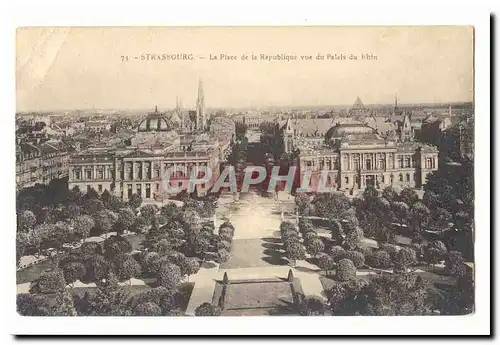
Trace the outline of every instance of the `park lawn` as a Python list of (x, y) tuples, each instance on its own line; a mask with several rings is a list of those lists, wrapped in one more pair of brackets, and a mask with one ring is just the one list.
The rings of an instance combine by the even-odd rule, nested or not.
[[(21, 284), (31, 282), (37, 279), (44, 271), (49, 270), (54, 268), (54, 263), (49, 259), (23, 269), (16, 272), (16, 284)], [(137, 250), (141, 242), (145, 239), (145, 235), (141, 234), (136, 234), (124, 237), (130, 242), (132, 247), (132, 251)], [(99, 242), (102, 246), (104, 242)]]
[(22, 284), (31, 282), (35, 280), (45, 271), (54, 268), (54, 264), (52, 260), (48, 259), (48, 260), (43, 261), (23, 269), (16, 272), (16, 284)]

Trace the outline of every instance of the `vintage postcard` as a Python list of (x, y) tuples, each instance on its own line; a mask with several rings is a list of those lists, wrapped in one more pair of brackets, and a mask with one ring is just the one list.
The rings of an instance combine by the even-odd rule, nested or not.
[(278, 316), (435, 316), (466, 315), (475, 313), (474, 128), (474, 26), (436, 26), (312, 27), (20, 27), (16, 35), (16, 200), (17, 312), (26, 318), (33, 316), (138, 316), (175, 317)]

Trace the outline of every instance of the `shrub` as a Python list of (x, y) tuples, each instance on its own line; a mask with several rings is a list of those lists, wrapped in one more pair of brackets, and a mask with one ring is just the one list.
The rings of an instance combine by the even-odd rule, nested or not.
[(464, 276), (465, 274), (465, 265), (461, 253), (456, 251), (450, 251), (447, 256), (445, 263), (445, 271), (449, 274), (459, 278)]
[(164, 264), (158, 272), (157, 279), (158, 285), (166, 288), (171, 289), (175, 288), (181, 279), (181, 271), (178, 265), (171, 264)]
[(60, 292), (65, 290), (66, 286), (66, 281), (65, 283), (64, 275), (62, 271), (57, 269), (52, 271), (43, 272), (38, 279), (34, 281), (30, 289), (30, 293), (38, 293), (47, 294)]
[(330, 272), (335, 266), (335, 260), (329, 255), (325, 253), (320, 253), (318, 256), (317, 263), (318, 267), (325, 271), (327, 275), (329, 270)]
[(195, 310), (195, 316), (220, 316), (221, 312), (220, 308), (217, 307), (207, 302), (205, 302), (197, 307)]
[(347, 251), (344, 253), (344, 257), (347, 259), (351, 260), (357, 269), (358, 268), (364, 266), (365, 262), (365, 257), (363, 253), (356, 251)]
[(369, 265), (376, 268), (382, 269), (386, 269), (391, 267), (392, 265), (392, 261), (389, 254), (385, 251), (381, 250), (377, 250), (379, 251), (374, 251), (371, 255), (366, 258)]
[(395, 260), (396, 254), (397, 254), (399, 250), (397, 246), (393, 244), (387, 243), (383, 243), (379, 245), (379, 249), (386, 252), (390, 255), (391, 259), (391, 260)]
[(220, 264), (224, 263), (230, 260), (230, 256), (229, 252), (223, 249), (219, 249), (217, 252), (217, 262)]
[(337, 265), (336, 278), (341, 281), (347, 281), (356, 277), (356, 268), (351, 260), (347, 259), (341, 259), (338, 263)]
[(329, 253), (332, 258), (337, 262), (338, 261), (344, 257), (345, 251), (342, 247), (338, 246), (334, 246), (330, 248)]
[(137, 305), (134, 309), (134, 315), (139, 316), (159, 316), (163, 313), (162, 312), (161, 308), (156, 304), (151, 302), (147, 302), (142, 304)]
[(306, 243), (306, 247), (307, 251), (310, 255), (315, 256), (317, 255), (324, 250), (324, 245), (321, 239), (319, 238), (315, 238), (307, 242)]
[(395, 264), (402, 267), (403, 270), (406, 270), (407, 267), (413, 265), (417, 262), (416, 255), (415, 251), (412, 249), (407, 247), (403, 247), (396, 255), (394, 261)]

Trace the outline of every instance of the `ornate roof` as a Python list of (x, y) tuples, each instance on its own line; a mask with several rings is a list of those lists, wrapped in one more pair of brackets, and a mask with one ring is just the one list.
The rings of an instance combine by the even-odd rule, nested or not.
[(166, 118), (163, 113), (158, 112), (156, 107), (154, 112), (148, 114), (146, 118), (142, 120), (138, 127), (138, 132), (166, 132), (171, 130), (175, 127), (171, 120)]

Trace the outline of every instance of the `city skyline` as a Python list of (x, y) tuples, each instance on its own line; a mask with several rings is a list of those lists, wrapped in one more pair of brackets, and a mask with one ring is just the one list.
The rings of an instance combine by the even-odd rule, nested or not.
[[(325, 106), (329, 104), (352, 105), (358, 96), (366, 104), (393, 104), (396, 92), (399, 104), (440, 103), (448, 104), (473, 101), (473, 36), (471, 27), (357, 27), (217, 28), (26, 28), (17, 30), (17, 111), (49, 111), (59, 109), (147, 109), (155, 105), (162, 109), (174, 109), (177, 96), (182, 100), (183, 108), (195, 108), (198, 79), (203, 80), (207, 108), (247, 108)], [(296, 54), (298, 61), (211, 61), (208, 57), (224, 53), (238, 57), (251, 52), (264, 52), (268, 54)], [(171, 54), (188, 52), (206, 59), (182, 61), (135, 61), (121, 62), (119, 57), (149, 54)], [(374, 54), (379, 60), (335, 61), (314, 61), (317, 54), (339, 53)], [(300, 61), (300, 55), (312, 55), (312, 61)]]

